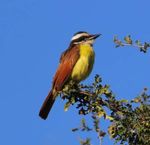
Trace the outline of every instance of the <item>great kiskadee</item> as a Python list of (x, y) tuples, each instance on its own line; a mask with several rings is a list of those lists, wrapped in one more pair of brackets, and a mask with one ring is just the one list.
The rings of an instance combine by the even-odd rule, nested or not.
[(68, 49), (62, 53), (61, 57), (60, 58), (60, 62), (57, 70), (55, 75), (53, 79), (52, 88), (45, 100), (40, 110), (39, 115), (41, 118), (45, 120), (47, 117), (53, 105), (58, 94), (64, 87), (69, 81), (74, 81), (72, 82), (78, 83), (83, 80), (87, 78), (91, 72), (93, 67), (95, 56), (95, 54), (93, 48), (93, 44), (95, 39), (101, 35), (99, 34), (90, 34), (86, 32), (81, 31), (76, 33), (75, 33), (72, 38)]

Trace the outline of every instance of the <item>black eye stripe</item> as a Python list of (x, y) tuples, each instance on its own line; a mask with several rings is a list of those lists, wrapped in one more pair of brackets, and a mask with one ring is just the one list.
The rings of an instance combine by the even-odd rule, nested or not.
[(86, 39), (86, 38), (87, 37), (83, 36), (79, 38), (78, 37), (78, 41), (82, 41)]

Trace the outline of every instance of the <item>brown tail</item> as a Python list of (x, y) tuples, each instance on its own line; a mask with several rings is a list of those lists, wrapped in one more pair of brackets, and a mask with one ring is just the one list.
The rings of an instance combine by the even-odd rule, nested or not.
[(40, 110), (39, 115), (41, 118), (45, 120), (47, 117), (55, 101), (55, 97), (52, 92), (53, 91), (50, 91), (43, 104)]

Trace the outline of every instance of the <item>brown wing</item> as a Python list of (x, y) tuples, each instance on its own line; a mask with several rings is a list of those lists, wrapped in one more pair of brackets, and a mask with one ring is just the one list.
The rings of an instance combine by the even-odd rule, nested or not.
[(68, 79), (70, 76), (74, 67), (74, 66), (76, 63), (79, 57), (79, 50), (78, 46), (75, 45), (71, 47), (66, 51), (65, 51), (61, 57), (59, 66), (54, 77), (53, 82), (53, 89), (57, 90), (55, 91), (60, 91), (63, 87), (66, 81), (68, 81)]
[[(60, 63), (58, 68), (54, 77), (52, 90), (50, 92), (46, 98), (40, 110), (39, 115), (41, 118), (46, 119), (55, 101), (55, 100), (57, 93), (57, 91), (60, 91), (63, 87), (66, 81), (68, 81), (68, 79), (70, 76), (74, 67), (74, 66), (76, 63), (79, 57), (79, 51), (78, 47), (74, 45), (75, 46), (72, 46), (63, 53), (60, 59)], [(56, 91), (56, 92), (53, 92), (53, 88)]]

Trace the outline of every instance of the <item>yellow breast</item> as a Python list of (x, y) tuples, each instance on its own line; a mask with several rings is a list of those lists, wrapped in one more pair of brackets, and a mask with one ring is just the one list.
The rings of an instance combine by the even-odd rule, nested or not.
[(75, 65), (71, 75), (71, 79), (75, 80), (75, 81), (79, 82), (87, 78), (91, 72), (93, 67), (94, 62), (95, 54), (91, 45), (87, 44), (81, 44), (79, 48), (80, 50), (80, 56), (76, 64)]

